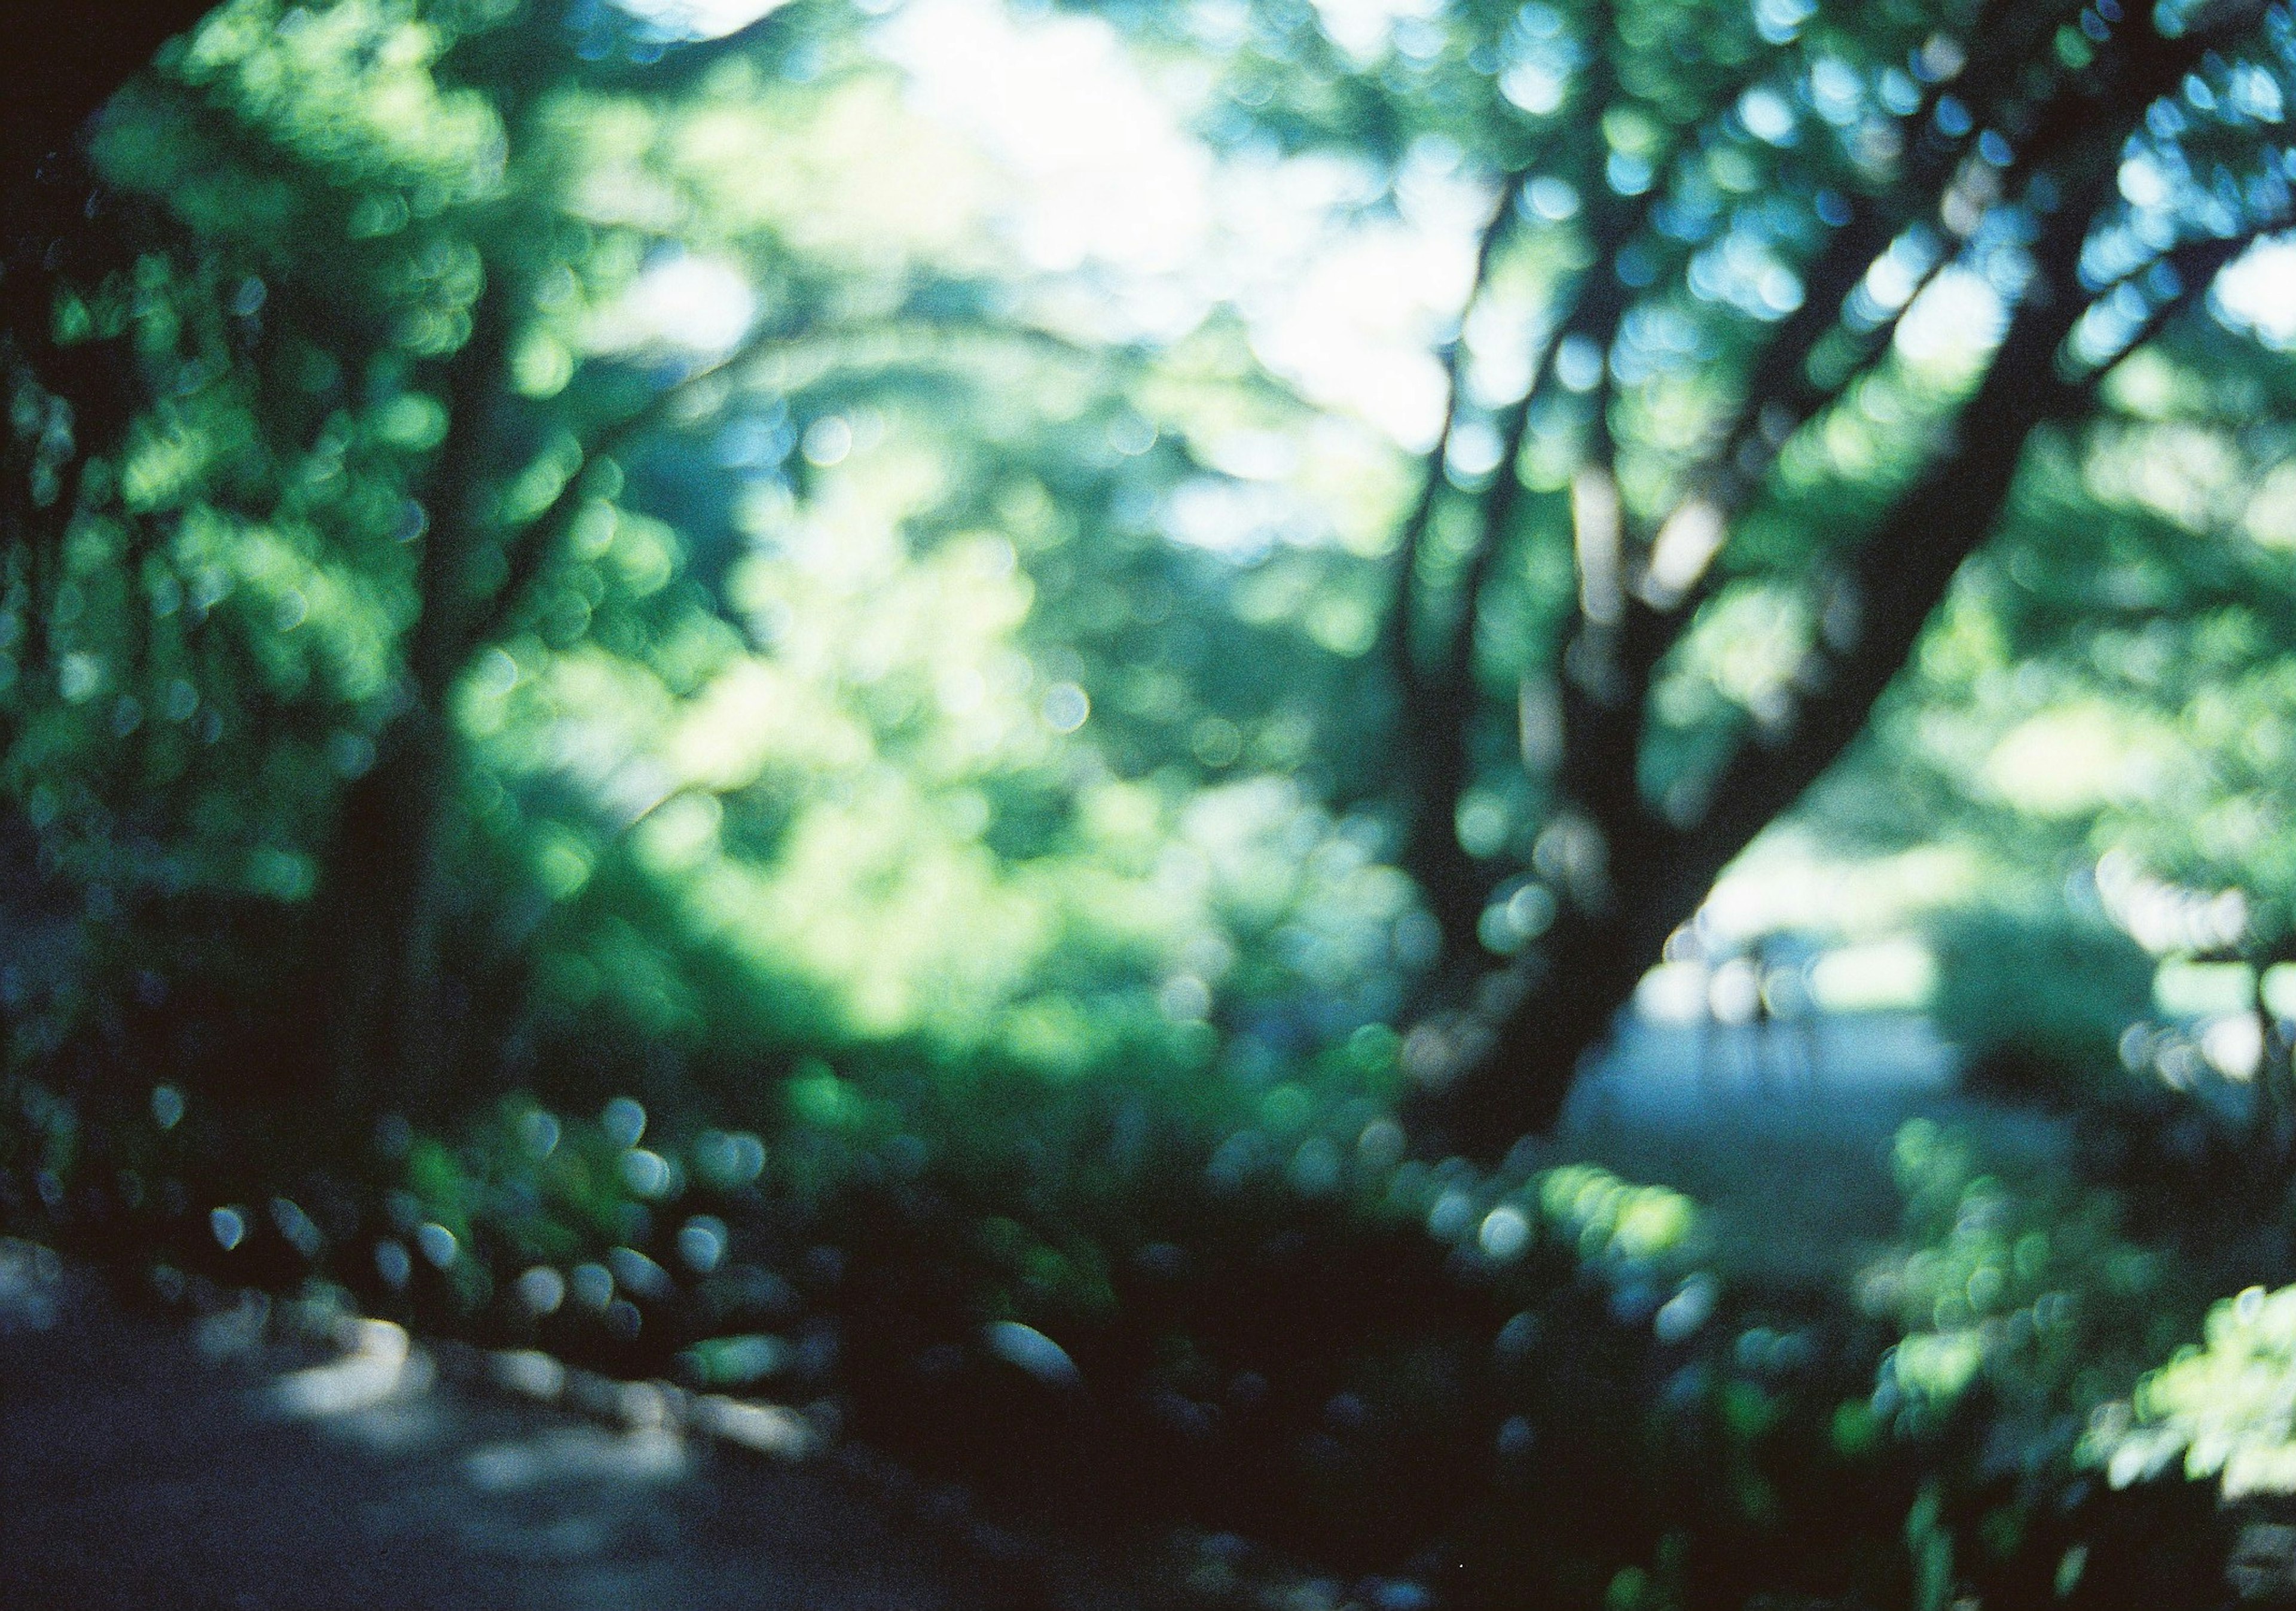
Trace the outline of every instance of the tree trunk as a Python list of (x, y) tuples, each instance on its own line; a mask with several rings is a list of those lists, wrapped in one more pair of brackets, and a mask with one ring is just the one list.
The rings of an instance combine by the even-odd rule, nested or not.
[(1989, 534), (2008, 496), (2030, 433), (2084, 394), (2056, 372), (2057, 352), (2087, 303), (2074, 293), (2074, 265), (2113, 168), (2101, 163), (2056, 216), (2037, 250), (2036, 289), (2016, 313), (1980, 389), (1955, 423), (1955, 448), (1935, 459), (1853, 555), (1848, 586), (1859, 623), (1838, 646), (1818, 645), (1805, 684), (1815, 689), (1777, 734), (1752, 736), (1711, 783), (1703, 811), (1684, 828), (1657, 814), (1636, 788), (1642, 711), (1592, 711), (1567, 738), (1565, 788), (1593, 809), (1590, 883), (1540, 953), (1493, 982), (1472, 1021), (1430, 1026), (1414, 1068), (1425, 1088), (1417, 1116), (1430, 1138), (1487, 1154), (1554, 1126), (1580, 1060), (1600, 1040), (1674, 928), (1689, 919), (1727, 864), (1833, 765), (1860, 732), (1964, 561)]
[(385, 1106), (422, 1109), (443, 1091), (455, 1046), (441, 983), (443, 925), (450, 896), (447, 841), (458, 776), (453, 737), (442, 718), (414, 709), (396, 724), (378, 763), (349, 789), (312, 922), (310, 987), (299, 1005), (316, 1033), (313, 1050), (328, 1074), (336, 1104), (348, 1111)]

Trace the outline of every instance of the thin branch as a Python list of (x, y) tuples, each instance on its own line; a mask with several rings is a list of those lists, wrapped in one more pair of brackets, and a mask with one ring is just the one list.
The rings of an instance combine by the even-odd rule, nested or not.
[(1955, 447), (1932, 459), (1850, 557), (1846, 588), (1860, 620), (1812, 649), (1799, 681), (1806, 693), (1771, 741), (1743, 744), (1711, 781), (1703, 807), (1679, 826), (1639, 809), (1630, 855), (1612, 843), (1603, 872), (1614, 898), (1602, 909), (1564, 909), (1544, 955), (1521, 958), (1483, 1008), (1455, 1021), (1431, 1021), (1406, 1040), (1406, 1066), (1431, 1083), (1423, 1115), (1436, 1120), (1446, 1143), (1494, 1150), (1554, 1122), (1580, 1052), (1595, 1041), (1673, 925), (1689, 915), (1728, 861), (1837, 760), (1864, 727), (1965, 558), (1988, 536), (2009, 496), (2033, 430), (2077, 405), (2086, 381), (2064, 376), (2056, 358), (2088, 303), (2077, 293), (2077, 263), (2091, 226), (2112, 195), (2122, 141), (2163, 85), (2172, 86), (2191, 61), (2257, 9), (2252, 0), (2229, 0), (2202, 37), (2136, 40), (2112, 76), (2125, 95), (2087, 124), (2052, 176), (2057, 205), (2040, 208), (2032, 288), (2018, 303), (1982, 380), (1954, 424)]
[(1390, 648), (1394, 674), (1407, 697), (1422, 682), (1412, 642), (1418, 606), (1417, 564), (1446, 481), (1445, 466), (1450, 439), (1456, 423), (1466, 365), (1464, 327), (1486, 288), (1496, 250), (1513, 226), (1518, 203), (1529, 174), (1528, 166), (1509, 173), (1478, 242), (1473, 272), (1459, 319), (1460, 328), (1441, 350), (1446, 372), (1445, 400), (1438, 432), (1423, 460), (1419, 493), (1398, 533), (1393, 588), (1389, 613)]
[[(1944, 195), (1977, 129), (2001, 119), (2013, 95), (2023, 56), (2016, 37), (2044, 25), (2020, 27), (2021, 12), (2005, 5), (1993, 11), (1968, 42), (1968, 74), (1931, 83), (1904, 121), (1911, 145), (1898, 182), (1881, 196), (1854, 192), (1847, 200), (1851, 215), (1802, 271), (1804, 295), (1800, 305), (1779, 324), (1753, 364), (1743, 395), (1726, 428), (1715, 466), (1726, 479), (1746, 480), (1735, 467), (1744, 448), (1776, 432), (1767, 428), (1776, 407), (1786, 407), (1799, 423), (1841, 388), (1819, 389), (1807, 368), (1823, 343), (1841, 329), (1849, 300), (1876, 261), (1905, 229), (1941, 213)], [(1956, 90), (1973, 104), (1969, 131), (1949, 136), (1937, 123), (1939, 103)], [(1894, 316), (1872, 332), (1867, 340), (1881, 342), (1897, 322)]]
[[(1921, 206), (1898, 209), (1893, 221), (1869, 198), (1853, 201), (1853, 217), (1806, 275), (1806, 299), (1764, 350), (1718, 450), (1675, 513), (1698, 502), (1710, 505), (1723, 534), (1754, 495), (1784, 440), (1871, 370), (1903, 316), (1954, 253), (1937, 252), (1894, 313), (1862, 337), (1864, 355), (1835, 386), (1820, 390), (1807, 371), (1822, 343), (1842, 329), (1848, 300), (1890, 239), (1918, 218), (1934, 218), (1950, 241), (1969, 233), (1945, 217), (1945, 201), (1971, 136), (1946, 137), (1935, 124), (1935, 109), (1948, 86), (1933, 85), (1907, 124), (1915, 130), (1911, 178), (1926, 187)], [(2261, 14), (2256, 0), (2226, 0), (2202, 27), (2171, 41), (2144, 32), (2120, 61), (2114, 92), (2144, 106), (2168, 90), (2209, 52)], [(2005, 119), (2012, 107), (2021, 52), (2013, 47), (2020, 17), (2004, 12), (1997, 28), (1972, 40), (1972, 129)], [(2002, 179), (2005, 184), (2038, 174), (2044, 161), (2088, 133), (2095, 107), (2069, 82), (2061, 82)], [(1647, 603), (1687, 618), (1717, 587), (1719, 542), (1699, 573), (1684, 585), (1644, 590)]]
[(508, 539), (505, 579), (494, 591), (462, 642), (463, 657), (499, 635), (585, 505), (586, 473), (595, 464), (661, 425), (700, 386), (741, 368), (788, 333), (762, 324), (725, 357), (654, 393), (645, 405), (604, 430), (581, 451), (580, 459), (548, 505)]
[(2079, 389), (2057, 374), (2054, 358), (2086, 307), (2068, 292), (2094, 210), (2111, 191), (2113, 165), (2100, 160), (2077, 196), (2052, 219), (2037, 251), (2036, 291), (2020, 305), (1978, 390), (1954, 423), (1956, 448), (1934, 460), (1852, 555), (1850, 581), (1864, 621), (1842, 646), (1818, 645), (1801, 681), (1816, 691), (1801, 701), (1783, 744), (1743, 745), (1714, 781), (1704, 813), (1679, 838), (1665, 876), (1669, 885), (1703, 887), (1763, 825), (1791, 803), (1847, 746), (1905, 659), (1961, 563), (1988, 536), (2018, 470), (2026, 440), (2038, 423), (2063, 414)]
[(547, 505), (512, 534), (506, 545), (504, 576), (460, 641), (461, 659), (501, 634), (583, 508), (587, 473), (593, 465), (664, 424), (699, 388), (740, 371), (773, 347), (787, 357), (812, 342), (826, 345), (833, 355), (857, 333), (886, 339), (906, 366), (923, 367), (916, 332), (941, 335), (971, 333), (1039, 349), (1057, 358), (1105, 362), (1108, 355), (1054, 333), (1032, 326), (972, 326), (957, 318), (912, 316), (906, 320), (873, 321), (861, 333), (817, 321), (791, 325), (759, 325), (726, 354), (652, 394), (644, 405), (609, 426), (579, 449), (579, 460)]
[[(2143, 321), (2115, 351), (2072, 379), (2079, 405), (2087, 406), (2110, 375), (2206, 296), (2220, 272), (2263, 234), (2279, 226), (2285, 218), (2285, 211), (2232, 236), (2205, 237), (2183, 242), (2136, 273), (2148, 275), (2164, 263), (2177, 277), (2178, 291), (2151, 307)], [(2113, 293), (2110, 289), (2091, 306), (2095, 307)]]
[[(1555, 366), (1562, 341), (1583, 336), (1608, 352), (1629, 304), (1628, 289), (1606, 270), (1641, 218), (1640, 210), (1620, 204), (1608, 210), (1595, 235), (1593, 264), (1579, 275), (1567, 316), (1535, 370), (1532, 383), (1503, 417), (1500, 462), (1479, 504), (1477, 541), (1462, 571), (1436, 672), (1407, 684), (1403, 752), (1409, 772), (1405, 791), (1412, 810), (1402, 861), (1430, 895), (1449, 952), (1473, 955), (1475, 919), (1488, 884), (1456, 838), (1456, 810), (1472, 775), (1472, 737), (1479, 704), (1473, 675), (1473, 648), (1483, 595), (1495, 574), (1521, 500), (1520, 461), (1532, 415), (1557, 382)], [(1607, 380), (1595, 404), (1598, 431), (1606, 431)]]
[(1521, 498), (1521, 461), (1527, 440), (1530, 418), (1541, 389), (1534, 385), (1510, 407), (1501, 420), (1499, 460), (1480, 504), (1477, 542), (1460, 579), (1461, 604), (1451, 624), (1440, 666), (1447, 682), (1464, 688), (1472, 684), (1473, 648), (1481, 598), (1496, 569)]
[(512, 336), (508, 292), (499, 285), (488, 285), (472, 309), (472, 333), (449, 362), (447, 374), (448, 437), (430, 477), (432, 526), (424, 538), (416, 576), (419, 608), (407, 655), (420, 704), (429, 708), (461, 666), (465, 573), (472, 539), (483, 525), (477, 492), (496, 443), (490, 423)]

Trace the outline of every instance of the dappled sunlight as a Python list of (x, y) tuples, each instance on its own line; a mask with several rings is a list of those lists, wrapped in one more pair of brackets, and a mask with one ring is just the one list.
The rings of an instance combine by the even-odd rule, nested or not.
[(340, 1358), (329, 1363), (308, 1367), (282, 1377), (272, 1388), (273, 1401), (283, 1413), (303, 1419), (327, 1419), (365, 1411), (398, 1396), (418, 1397), (430, 1383), (430, 1365), (414, 1354), (405, 1329), (384, 1320), (355, 1321)]
[[(135, 1500), (210, 1535), (226, 1490), (264, 1493), (248, 1551), (299, 1561), (337, 1537), (562, 1604), (1099, 1603), (1102, 1545), (1145, 1604), (1321, 1607), (2207, 1604), (2271, 1571), (2275, 1535), (2190, 1525), (2191, 1501), (2284, 1492), (2296, 1141), (2296, 317), (2286, 129), (2296, 40), (2285, 5), (1822, 8), (1803, 0), (1028, 4), (973, 0), (228, 0), (156, 54), (89, 124), (29, 102), (1, 118), (0, 381), (0, 1369), (56, 1385), (0, 1410), (36, 1433), (0, 1468), (0, 1508), (36, 1503), (39, 1583), (79, 1582), (131, 1479), (110, 1445), (57, 1437), (84, 1391), (171, 1472)], [(942, 1595), (865, 1585), (893, 1540), (965, 1563)]]

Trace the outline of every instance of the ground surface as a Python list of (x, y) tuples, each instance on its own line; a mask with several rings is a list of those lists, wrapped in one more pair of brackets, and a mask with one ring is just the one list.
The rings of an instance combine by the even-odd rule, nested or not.
[[(781, 1466), (660, 1428), (636, 1429), (414, 1374), (390, 1391), (319, 1409), (289, 1385), (327, 1360), (219, 1318), (196, 1327), (126, 1311), (84, 1273), (50, 1269), (0, 1243), (0, 1607), (9, 1611), (282, 1611), (750, 1608), (753, 1611), (1020, 1611), (1012, 1582), (985, 1583), (983, 1561), (942, 1531), (897, 1522), (824, 1461)], [(1681, 1188), (1704, 1204), (1728, 1265), (1776, 1279), (1836, 1284), (1865, 1247), (1889, 1236), (1898, 1211), (1886, 1157), (1897, 1125), (1923, 1113), (1978, 1123), (1993, 1147), (2045, 1155), (2063, 1143), (2047, 1122), (1956, 1096), (1950, 1053), (1917, 1018), (1829, 1020), (1812, 1040), (1793, 1026), (1701, 1032), (1633, 1022), (1579, 1087), (1549, 1152)], [(1059, 1594), (1057, 1604), (1113, 1603), (1100, 1593)]]
[(2038, 1163), (2062, 1157), (2070, 1136), (2062, 1121), (1964, 1095), (1956, 1088), (1959, 1057), (1921, 1015), (1871, 1013), (1758, 1027), (1673, 1025), (1628, 1017), (1599, 1062), (1578, 1082), (1549, 1150), (1554, 1160), (1595, 1161), (1634, 1181), (1671, 1186), (1698, 1201), (1717, 1234), (1725, 1264), (1737, 1272), (1798, 1285), (1836, 1283), (1898, 1229), (1901, 1203), (1889, 1162), (1893, 1138), (1905, 1121), (1923, 1116), (1974, 1129), (1991, 1156)]
[(273, 1611), (445, 1608), (483, 1611), (745, 1607), (745, 1611), (952, 1611), (987, 1604), (973, 1563), (890, 1522), (820, 1466), (780, 1466), (660, 1430), (631, 1430), (437, 1381), (333, 1414), (291, 1413), (278, 1384), (318, 1361), (272, 1342), (242, 1348), (228, 1323), (202, 1329), (122, 1312), (90, 1279), (69, 1270), (44, 1279), (21, 1253), (0, 1261), (0, 1604), (14, 1611)]

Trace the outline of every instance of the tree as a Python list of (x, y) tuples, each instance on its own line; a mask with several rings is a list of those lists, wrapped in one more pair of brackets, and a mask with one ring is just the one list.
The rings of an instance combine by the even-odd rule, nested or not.
[[(692, 994), (713, 947), (741, 970), (710, 1015), (786, 1040), (850, 1033), (840, 1019), (1072, 1074), (1128, 1047), (1201, 1064), (1204, 983), (1226, 969), (1226, 868), (1201, 891), (1152, 888), (1156, 844), (1200, 837), (1256, 879), (1314, 893), (1252, 899), (1248, 924), (1273, 930), (1296, 908), (1350, 932), (1344, 970), (1255, 958), (1252, 990), (1294, 1012), (1303, 970), (1361, 994), (1342, 1030), (1380, 1007), (1351, 929), (1391, 919), (1405, 896), (1354, 847), (1332, 868), (1267, 868), (1265, 838), (1338, 838), (1308, 801), (1260, 786), (1197, 802), (1184, 779), (1242, 760), (1241, 723), (1267, 723), (1294, 758), (1317, 747), (1322, 700), (1346, 701), (1331, 657), (1263, 609), (1241, 618), (1223, 564), (1178, 555), (1134, 513), (1201, 466), (1156, 427), (1155, 387), (1204, 390), (1241, 342), (1214, 332), (1178, 356), (1078, 344), (1009, 312), (1026, 278), (926, 215), (841, 234), (838, 129), (887, 117), (883, 70), (854, 49), (845, 12), (779, 13), (738, 37), (668, 48), (609, 18), (603, 44), (537, 15), (444, 6), (420, 16), (352, 0), (317, 12), (229, 5), (117, 98), (94, 144), (127, 255), (53, 285), (40, 321), (62, 332), (79, 382), (95, 358), (119, 367), (125, 423), (20, 532), (4, 771), (53, 859), (129, 909), (143, 965), (180, 984), (186, 933), (219, 928), (252, 972), (217, 994), (259, 1004), (214, 1073), (260, 1106), (321, 1080), (338, 1112), (439, 1106), (509, 1077), (518, 1025), (566, 1021), (558, 980), (609, 970), (631, 1000)], [(936, 906), (936, 931), (886, 950), (910, 894), (938, 879), (1012, 912), (1007, 955), (968, 955), (918, 1023), (931, 970), (978, 939)], [(851, 922), (859, 951), (837, 965), (806, 956), (776, 879)], [(815, 539), (848, 545), (873, 591), (861, 597), (767, 555)], [(858, 789), (886, 805), (884, 845), (857, 853), (837, 806)], [(899, 444), (873, 495), (846, 495), (852, 476), (890, 428)], [(1103, 713), (1084, 737), (1045, 700), (1078, 700), (1081, 678)], [(758, 749), (744, 723), (775, 731), (813, 774)], [(660, 1054), (683, 1013), (636, 1012)], [(993, 571), (1026, 556), (1018, 616)], [(1110, 613), (1106, 590), (1131, 587), (1161, 606)], [(1286, 407), (1245, 372), (1239, 407)], [(791, 975), (854, 1010), (793, 1002)], [(870, 604), (918, 618), (894, 644)], [(595, 870), (605, 894), (552, 924)], [(704, 909), (718, 911), (708, 942), (679, 955)], [(563, 735), (578, 728), (601, 753), (570, 761)], [(755, 154), (818, 139), (783, 169)], [(715, 301), (724, 330), (679, 337)], [(981, 623), (931, 620), (967, 598)]]
[[(1853, 779), (1827, 814), (1848, 832), (1900, 844), (1948, 832), (1982, 866), (1985, 916), (1948, 918), (1945, 1009), (1980, 1047), (2005, 1045), (2093, 1101), (2129, 1073), (2182, 1089), (2218, 1078), (2197, 1039), (2229, 1008), (2182, 1008), (2199, 1023), (2152, 1022), (2154, 959), (2245, 962), (2259, 1033), (2218, 1027), (2213, 1061), (2255, 1082), (2239, 1098), (2258, 1126), (2247, 1164), (2267, 1178), (2284, 1171), (2287, 1050), (2279, 990), (2256, 996), (2270, 966), (2287, 959), (2291, 925), (2290, 808), (2278, 764), (2287, 729), (2288, 582), (2277, 556), (2287, 526), (2288, 455), (2284, 340), (2199, 319), (2118, 367), (2091, 419), (2036, 453), (1996, 540), (1962, 572)], [(2088, 939), (2087, 961), (2021, 969), (2010, 958), (2019, 944), (2043, 933)], [(2062, 981), (2061, 990), (2027, 988), (2036, 971)]]
[[(1601, 6), (1462, 16), (1442, 31), (1391, 43), (1385, 84), (1488, 174), (1496, 199), (1449, 362), (1451, 402), (1398, 547), (1390, 628), (1409, 866), (1429, 893), (1451, 958), (1407, 1054), (1437, 1131), (1486, 1149), (1553, 1122), (1578, 1061), (1724, 867), (1849, 748), (1961, 565), (1990, 533), (2036, 435), (2056, 436), (2086, 415), (2112, 363), (2195, 305), (2223, 266), (2286, 216), (2288, 190), (2274, 139), (2290, 32), (2281, 12), (2234, 4), (2126, 16), (2119, 6), (2013, 5), (1876, 14), (1838, 27), (1796, 7)], [(2000, 333), (1955, 373), (1910, 359), (1901, 332), (1915, 308), (1972, 290), (2000, 308)], [(1328, 78), (1306, 51), (1271, 42), (1235, 70), (1275, 78), (1260, 122), (1299, 142), (1329, 136), (1309, 116)], [(1770, 636), (1766, 668), (1719, 664), (1726, 639), (1751, 625)], [(1513, 386), (1477, 380), (1510, 339)]]
[[(206, 859), (252, 857), (256, 888), (319, 895), (300, 925), (314, 965), (284, 986), (258, 1057), (276, 1069), (326, 1060), (339, 1100), (373, 1085), (426, 1100), (455, 1052), (439, 957), (463, 768), (448, 705), (479, 652), (521, 622), (619, 451), (708, 415), (701, 381), (788, 329), (763, 322), (732, 350), (682, 351), (642, 332), (635, 348), (602, 356), (568, 396), (580, 333), (543, 307), (551, 274), (592, 273), (602, 300), (633, 279), (636, 253), (599, 263), (568, 243), (550, 208), (561, 142), (532, 134), (554, 92), (615, 93), (641, 48), (664, 95), (759, 30), (671, 50), (628, 23), (581, 59), (561, 30), (516, 26), (516, 7), (446, 7), (427, 20), (354, 4), (317, 14), (226, 6), (113, 100), (94, 133), (90, 173), (73, 132), (165, 37), (128, 29), (74, 53), (53, 95), (28, 101), (12, 131), (19, 157), (55, 146), (33, 189), (70, 201), (33, 214), (7, 283), (18, 410), (12, 478), (12, 769), (41, 830), (55, 818), (59, 789), (87, 808), (96, 839), (125, 812), (177, 835), (219, 802), (184, 803), (185, 789), (252, 793), (239, 834), (192, 833)], [(230, 746), (254, 774), (186, 765), (177, 744), (145, 741), (203, 711), (212, 744), (226, 713), (275, 742)], [(209, 611), (247, 579), (250, 542), (273, 549), (263, 595), (210, 625)], [(293, 843), (332, 808), (330, 774), (351, 780), (316, 864)], [(451, 53), (488, 92), (433, 78), (431, 63)], [(395, 94), (425, 122), (417, 133), (392, 123), (380, 102)], [(79, 866), (131, 892), (154, 878)], [(315, 652), (283, 639), (314, 621)], [(108, 792), (67, 787), (111, 772)]]
[[(1124, 13), (1129, 24), (1216, 62), (1228, 94), (1210, 121), (1215, 139), (1349, 153), (1404, 185), (1431, 172), (1481, 186), (1490, 206), (1447, 369), (1445, 416), (1397, 521), (1382, 667), (1341, 693), (1329, 660), (1303, 655), (1283, 715), (1323, 752), (1342, 803), (1386, 805), (1444, 942), (1407, 1057), (1442, 1128), (1487, 1147), (1552, 1119), (1577, 1060), (1720, 868), (1850, 745), (1964, 558), (1984, 542), (2038, 435), (2054, 439), (2092, 411), (2101, 375), (2199, 300), (2215, 272), (2284, 209), (2287, 183), (2270, 140), (2288, 45), (2281, 13), (2239, 3), (2124, 18), (2115, 7), (1902, 8), (1837, 22), (1781, 4), (1461, 7), (1357, 38), (1284, 5), (1218, 20)], [(768, 292), (758, 342), (796, 344), (851, 266), (810, 262), (775, 234), (695, 212), (700, 231), (582, 215), (569, 187), (648, 164), (612, 144), (713, 76), (846, 40), (841, 12), (776, 12), (727, 42), (676, 45), (603, 12), (597, 39), (546, 28), (515, 8), (446, 5), (415, 23), (347, 4), (266, 38), (263, 7), (229, 8), (111, 120), (114, 175), (220, 251), (202, 271), (257, 308), (209, 319), (211, 355), (241, 342), (273, 368), (258, 399), (304, 453), (361, 452), (363, 505), (325, 560), (382, 612), (393, 671), (340, 700), (345, 756), (373, 751), (316, 875), (318, 927), (358, 934), (309, 989), (348, 1015), (335, 1062), (430, 1064), (439, 908), (439, 801), (456, 788), (450, 708), (476, 668), (543, 610), (571, 534), (685, 401), (733, 407), (735, 375), (676, 379), (694, 360), (586, 351), (547, 300), (571, 273), (590, 306), (629, 284), (647, 251), (720, 250)], [(1234, 765), (1244, 711), (1275, 727), (1275, 693), (1226, 670), (1155, 690), (1095, 647), (1079, 670), (1130, 770)], [(1358, 557), (1283, 555), (1226, 589), (1350, 604)], [(919, 272), (867, 316), (1013, 326), (955, 278)], [(261, 93), (246, 62), (308, 73), (312, 103), (355, 111), (352, 144)], [(1401, 779), (1381, 781), (1336, 742), (1385, 693)], [(438, 128), (411, 143), (360, 111), (387, 83), (430, 98)], [(1160, 497), (1218, 457), (1177, 424), (1185, 449), (1143, 455), (1134, 491)], [(221, 193), (176, 153), (194, 151), (261, 178), (266, 214)], [(310, 350), (359, 375), (289, 408), (286, 363)], [(296, 256), (281, 222), (355, 242), (336, 264)], [(128, 282), (77, 305), (104, 331), (128, 327)], [(288, 456), (258, 473), (253, 498), (285, 506)], [(1957, 305), (1989, 339), (1939, 340)], [(1167, 748), (1184, 707), (1196, 739)], [(57, 505), (99, 507), (101, 487)]]

